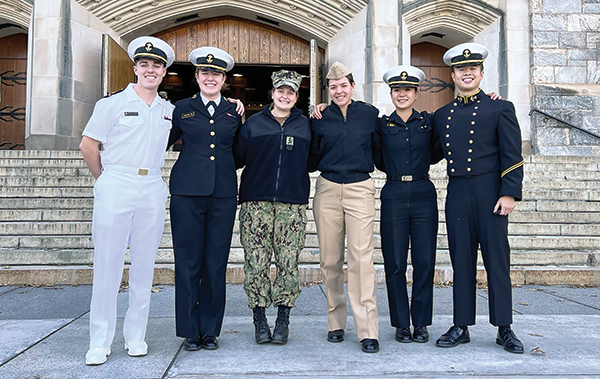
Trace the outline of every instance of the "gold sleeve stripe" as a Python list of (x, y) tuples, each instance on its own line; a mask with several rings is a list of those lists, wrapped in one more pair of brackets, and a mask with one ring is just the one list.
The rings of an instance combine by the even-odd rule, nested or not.
[(139, 57), (147, 57), (155, 59), (166, 64), (167, 62), (167, 60), (163, 57), (159, 55), (150, 53), (138, 53), (133, 56), (133, 59), (135, 59)]
[(523, 166), (524, 164), (524, 160), (523, 160), (518, 163), (508, 168), (502, 172), (501, 177), (504, 177), (505, 175), (519, 167)]

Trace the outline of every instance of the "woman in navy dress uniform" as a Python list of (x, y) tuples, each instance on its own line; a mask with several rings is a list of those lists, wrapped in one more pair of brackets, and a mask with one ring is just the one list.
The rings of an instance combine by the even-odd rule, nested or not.
[(173, 115), (173, 126), (169, 139), (169, 146), (182, 138), (182, 148), (171, 174), (170, 183), (171, 201), (170, 205), (172, 233), (175, 259), (176, 317), (176, 335), (185, 338), (184, 350), (210, 349), (218, 349), (217, 337), (220, 333), (225, 309), (226, 270), (237, 203), (237, 187), (236, 164), (234, 160), (233, 145), (241, 125), (241, 118), (236, 112), (236, 106), (223, 98), (220, 93), (226, 78), (226, 72), (232, 69), (234, 64), (233, 58), (223, 50), (212, 47), (202, 47), (191, 52), (190, 61), (197, 67), (195, 76), (201, 91), (192, 97), (177, 102)]
[[(383, 79), (390, 87), (390, 97), (397, 110), (388, 116), (382, 118), (377, 130), (381, 140), (381, 154), (375, 157), (377, 168), (387, 173), (387, 180), (381, 192), (381, 235), (391, 323), (396, 329), (396, 341), (406, 343), (414, 341), (423, 343), (429, 340), (427, 326), (432, 324), (433, 289), (438, 221), (437, 194), (428, 174), (430, 164), (437, 163), (442, 157), (439, 139), (434, 131), (432, 114), (415, 111), (412, 106), (419, 94), (418, 87), (425, 78), (423, 71), (413, 66), (396, 66), (385, 73)], [(410, 307), (407, 290), (406, 274), (409, 240), (411, 248), (411, 260), (413, 268), (413, 281)], [(411, 334), (411, 320), (415, 331)]]

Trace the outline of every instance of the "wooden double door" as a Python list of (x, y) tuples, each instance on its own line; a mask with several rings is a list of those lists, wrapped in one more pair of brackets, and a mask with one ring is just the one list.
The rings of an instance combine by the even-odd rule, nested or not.
[(0, 38), (0, 149), (24, 149), (25, 131), (26, 84), (27, 52), (27, 34), (16, 34), (9, 36)]
[(432, 112), (451, 101), (454, 97), (454, 85), (451, 76), (451, 68), (443, 62), (443, 56), (447, 48), (430, 43), (419, 43), (411, 46), (411, 65), (415, 66), (423, 70), (426, 76), (425, 82), (421, 84), (419, 96), (413, 106), (416, 110)]

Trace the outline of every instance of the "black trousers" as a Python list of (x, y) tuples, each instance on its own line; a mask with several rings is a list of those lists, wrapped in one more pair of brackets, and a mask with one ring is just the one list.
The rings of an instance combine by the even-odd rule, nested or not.
[(450, 177), (445, 211), (450, 253), (454, 274), (453, 296), (454, 304), (454, 324), (462, 326), (474, 325), (476, 318), (476, 291), (477, 249), (480, 244), (484, 265), (487, 273), (489, 302), (489, 322), (496, 326), (510, 325), (512, 321), (512, 293), (510, 275), (510, 249), (508, 241), (508, 217), (493, 214), (493, 209), (499, 198), (500, 173), (489, 173), (471, 177)]
[[(433, 283), (436, 255), (436, 245), (438, 225), (438, 213), (435, 187), (428, 179), (414, 182), (387, 182), (382, 191), (381, 200), (381, 234), (391, 325), (397, 328), (411, 326), (411, 317), (413, 326), (426, 326), (432, 324), (433, 292)], [(413, 281), (411, 301), (410, 306), (407, 290), (406, 275), (409, 240), (413, 270)]]
[(193, 338), (205, 335), (219, 336), (225, 311), (226, 291), (226, 271), (237, 204), (236, 197), (223, 198), (172, 195), (170, 207), (175, 263), (175, 291), (176, 333), (178, 337)]

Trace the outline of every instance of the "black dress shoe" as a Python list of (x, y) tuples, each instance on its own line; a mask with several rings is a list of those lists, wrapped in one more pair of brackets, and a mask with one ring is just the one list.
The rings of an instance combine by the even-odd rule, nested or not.
[(198, 336), (198, 338), (186, 338), (184, 345), (184, 350), (189, 351), (196, 351), (201, 349), (201, 340)]
[(413, 341), (410, 330), (410, 328), (406, 327), (404, 328), (396, 328), (396, 330), (395, 337), (396, 341), (403, 343), (409, 343)]
[(521, 341), (517, 337), (510, 327), (500, 327), (496, 339), (496, 343), (503, 346), (504, 350), (505, 350), (511, 353), (520, 354), (524, 354), (524, 347)]
[(366, 338), (361, 341), (362, 347), (362, 351), (366, 353), (375, 353), (379, 352), (379, 343), (377, 339), (372, 339)]
[(416, 326), (414, 327), (413, 340), (414, 342), (423, 343), (425, 343), (429, 341), (429, 334), (427, 328), (427, 326)]
[(344, 331), (343, 329), (339, 329), (337, 330), (329, 331), (327, 337), (327, 341), (336, 343), (338, 342), (342, 342), (344, 339)]
[(212, 350), (216, 350), (219, 347), (217, 338), (214, 336), (206, 335), (202, 337), (201, 344), (202, 349)]
[(458, 326), (454, 325), (436, 341), (436, 346), (446, 348), (450, 347), (454, 347), (460, 344), (469, 343), (470, 339), (468, 328), (463, 329)]

